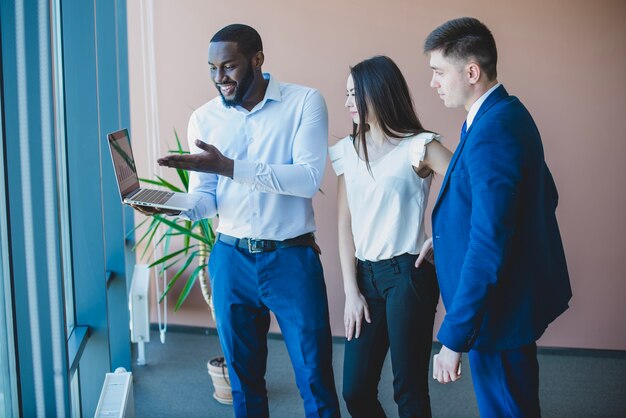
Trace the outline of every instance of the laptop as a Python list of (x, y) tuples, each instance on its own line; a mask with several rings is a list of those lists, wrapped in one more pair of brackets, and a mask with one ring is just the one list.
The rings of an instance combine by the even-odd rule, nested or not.
[(120, 195), (122, 203), (130, 205), (148, 206), (165, 209), (183, 211), (188, 210), (193, 208), (197, 202), (198, 198), (185, 193), (180, 193), (140, 187), (138, 176), (127, 129), (124, 129), (108, 134), (108, 142)]

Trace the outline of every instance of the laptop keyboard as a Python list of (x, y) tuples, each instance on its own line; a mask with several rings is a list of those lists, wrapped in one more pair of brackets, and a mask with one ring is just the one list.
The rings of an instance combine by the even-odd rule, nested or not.
[(141, 189), (136, 195), (132, 196), (132, 200), (137, 201), (156, 204), (162, 204), (169, 200), (171, 196), (173, 196), (173, 192), (162, 191), (153, 189)]

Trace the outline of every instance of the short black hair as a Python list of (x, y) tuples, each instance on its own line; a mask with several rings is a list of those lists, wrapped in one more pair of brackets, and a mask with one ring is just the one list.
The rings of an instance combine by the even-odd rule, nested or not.
[(258, 32), (253, 28), (244, 24), (231, 24), (221, 29), (211, 38), (210, 42), (233, 42), (237, 43), (239, 52), (249, 58), (258, 52), (263, 50), (262, 41)]
[(497, 76), (497, 50), (494, 37), (489, 29), (481, 22), (477, 18), (463, 17), (448, 21), (433, 30), (428, 36), (424, 44), (424, 53), (428, 53), (439, 49), (445, 57), (450, 57), (466, 61), (471, 58), (475, 59), (489, 80), (494, 80)]

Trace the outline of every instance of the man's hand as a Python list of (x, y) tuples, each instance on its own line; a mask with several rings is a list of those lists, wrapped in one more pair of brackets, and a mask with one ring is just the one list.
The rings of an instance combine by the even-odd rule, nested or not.
[(346, 294), (346, 299), (344, 311), (344, 323), (347, 341), (351, 341), (353, 334), (355, 338), (359, 338), (363, 320), (363, 317), (369, 324), (371, 321), (368, 306), (364, 296), (359, 292), (358, 291)]
[(180, 214), (180, 211), (149, 206), (144, 206), (132, 204), (130, 206), (139, 212), (147, 216), (150, 216), (158, 214), (170, 215), (174, 216)]
[(434, 265), (434, 257), (432, 237), (426, 240), (423, 245), (420, 251), (418, 258), (416, 259), (415, 266), (416, 268), (420, 266), (424, 259)]
[(433, 378), (439, 382), (444, 384), (457, 381), (461, 378), (461, 353), (455, 352), (443, 345), (439, 353), (433, 356)]
[(191, 171), (203, 172), (217, 174), (232, 178), (234, 169), (234, 161), (226, 157), (214, 146), (197, 139), (194, 144), (204, 151), (200, 153), (184, 155), (174, 154), (159, 158), (156, 162), (161, 166), (184, 169)]

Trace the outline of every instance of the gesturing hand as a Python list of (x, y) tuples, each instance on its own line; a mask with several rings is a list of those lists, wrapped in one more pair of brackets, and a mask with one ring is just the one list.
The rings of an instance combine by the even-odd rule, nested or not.
[(426, 240), (423, 245), (420, 251), (418, 258), (416, 259), (415, 266), (416, 268), (420, 266), (424, 259), (434, 265), (434, 259), (433, 246), (432, 237)]
[(174, 168), (178, 168), (193, 171), (218, 174), (232, 178), (234, 167), (234, 161), (226, 157), (214, 146), (197, 139), (194, 144), (204, 151), (200, 153), (183, 155), (176, 154), (168, 155), (157, 160), (158, 165)]
[(344, 311), (344, 323), (347, 341), (351, 341), (352, 337), (359, 338), (362, 326), (363, 318), (369, 323), (371, 322), (368, 306), (364, 296), (359, 292), (347, 294)]
[(455, 382), (461, 378), (461, 354), (453, 351), (445, 346), (442, 346), (440, 353), (433, 356), (433, 378), (437, 380), (440, 383), (444, 383)]

